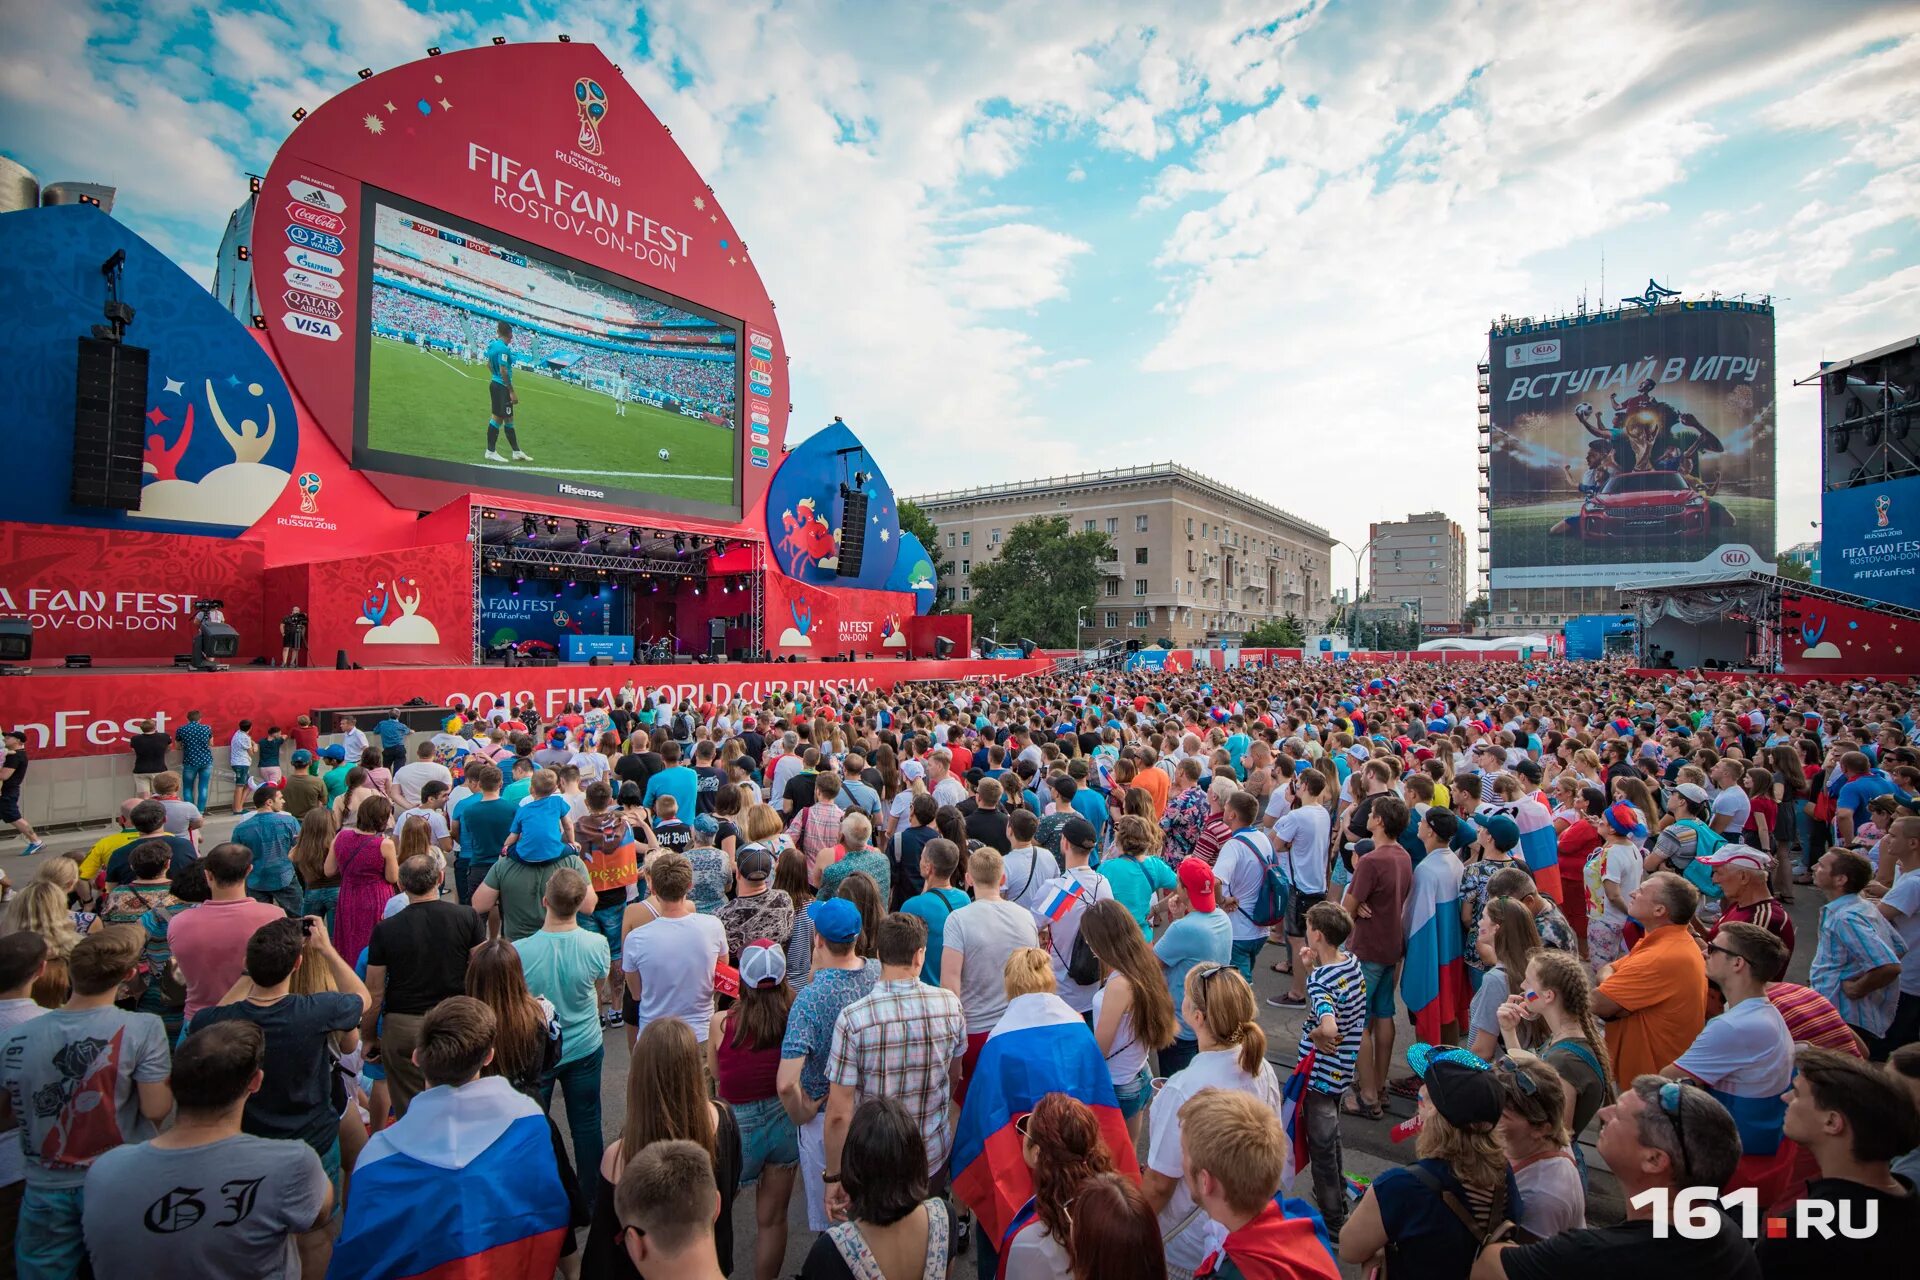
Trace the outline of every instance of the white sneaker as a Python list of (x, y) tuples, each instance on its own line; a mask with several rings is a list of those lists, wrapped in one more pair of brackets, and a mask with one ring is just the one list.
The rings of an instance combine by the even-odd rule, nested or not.
[(532, 461), (531, 456), (517, 449), (512, 452), (511, 457), (513, 461)]
[(494, 450), (487, 450), (484, 455), (485, 460), (495, 462), (506, 462), (505, 458)]

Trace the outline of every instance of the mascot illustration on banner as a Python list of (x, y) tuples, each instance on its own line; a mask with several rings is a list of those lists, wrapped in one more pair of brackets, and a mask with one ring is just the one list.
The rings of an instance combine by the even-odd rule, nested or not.
[(776, 547), (790, 577), (801, 578), (809, 567), (832, 570), (836, 567), (840, 533), (829, 529), (826, 519), (817, 513), (815, 499), (807, 496), (798, 502), (795, 509), (783, 511), (781, 517), (783, 532)]
[(1840, 648), (1830, 641), (1821, 641), (1828, 627), (1828, 618), (1809, 613), (1800, 623), (1800, 634), (1804, 648), (1800, 656), (1804, 659), (1839, 659), (1844, 656)]
[[(416, 580), (401, 576), (391, 587), (380, 581), (362, 599), (362, 615), (355, 624), (370, 628), (362, 639), (367, 645), (438, 645), (440, 641), (436, 626), (428, 619), (417, 614), (422, 593)], [(401, 613), (390, 624), (387, 620), (396, 603)]]
[(904, 648), (908, 644), (898, 615), (890, 613), (883, 618), (881, 625), (882, 647), (891, 648)]
[(783, 631), (778, 642), (780, 648), (813, 647), (809, 634), (814, 621), (811, 604), (805, 595), (801, 594), (794, 597), (789, 603), (789, 611), (793, 625)]

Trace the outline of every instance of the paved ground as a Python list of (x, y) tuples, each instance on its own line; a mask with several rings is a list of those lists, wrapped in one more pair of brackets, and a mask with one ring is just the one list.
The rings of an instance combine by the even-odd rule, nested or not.
[[(1390, 1098), (1386, 1115), (1380, 1122), (1349, 1118), (1343, 1124), (1344, 1165), (1351, 1176), (1370, 1177), (1411, 1157), (1410, 1145), (1395, 1145), (1388, 1136), (1392, 1127), (1412, 1114), (1412, 1102)], [(1294, 1061), (1302, 1015), (1266, 1006), (1264, 997), (1278, 993), (1286, 980), (1269, 972), (1266, 963), (1276, 958), (1277, 949), (1269, 947), (1256, 967), (1256, 992), (1262, 997), (1261, 1018), (1269, 1039), (1269, 1057), (1283, 1077)], [(602, 1113), (606, 1138), (616, 1137), (624, 1110), (628, 1052), (626, 1028), (606, 1033), (606, 1064), (602, 1092)], [(16, 884), (23, 883), (46, 857), (88, 846), (108, 829), (101, 828), (48, 834), (49, 850), (32, 858), (20, 858), (18, 840), (0, 844), (0, 867)], [(1594, 1222), (1617, 1221), (1624, 1213), (1617, 1185), (1594, 1151), (1592, 1129), (1582, 1139), (1593, 1178), (1589, 1215)], [(1810, 944), (1797, 947), (1789, 977), (1804, 982), (1818, 927), (1819, 896), (1812, 888), (1800, 887), (1792, 910), (1799, 936)], [(734, 1215), (736, 1276), (750, 1276), (753, 1242), (756, 1232), (753, 1189), (744, 1189), (736, 1201)], [(814, 1239), (805, 1222), (804, 1196), (796, 1186), (789, 1207), (789, 1236), (782, 1276), (796, 1273)], [(1404, 1050), (1413, 1036), (1403, 1017), (1396, 1046), (1395, 1075), (1405, 1074)], [(957, 1260), (951, 1280), (976, 1280), (970, 1256)], [(217, 835), (231, 829), (232, 815), (216, 815), (208, 820), (209, 834)], [(564, 1102), (556, 1098), (556, 1116), (565, 1134)]]

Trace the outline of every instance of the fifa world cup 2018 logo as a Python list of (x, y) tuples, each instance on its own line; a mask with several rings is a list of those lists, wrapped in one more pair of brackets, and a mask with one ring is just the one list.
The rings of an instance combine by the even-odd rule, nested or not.
[(1882, 494), (1875, 499), (1875, 508), (1878, 528), (1885, 528), (1889, 527), (1891, 499), (1889, 495)]
[(296, 482), (301, 494), (300, 510), (304, 514), (317, 514), (317, 498), (321, 490), (322, 484), (321, 478), (315, 472), (306, 472), (297, 477)]
[(598, 130), (608, 110), (606, 94), (596, 81), (588, 77), (580, 77), (573, 88), (579, 117), (579, 133), (576, 145), (585, 154), (597, 157), (604, 153)]

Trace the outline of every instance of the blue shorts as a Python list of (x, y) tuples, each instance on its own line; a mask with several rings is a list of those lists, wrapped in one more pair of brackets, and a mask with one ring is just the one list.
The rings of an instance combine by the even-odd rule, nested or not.
[(1371, 1020), (1392, 1020), (1396, 1015), (1395, 980), (1399, 964), (1378, 964), (1361, 961), (1367, 997), (1367, 1017)]
[(1131, 1082), (1114, 1085), (1119, 1107), (1124, 1119), (1130, 1119), (1146, 1107), (1153, 1094), (1151, 1086), (1152, 1073), (1148, 1066), (1144, 1065)]
[(622, 941), (620, 930), (623, 916), (627, 903), (622, 899), (611, 904), (599, 906), (592, 913), (581, 913), (577, 915), (577, 923), (583, 930), (603, 936), (608, 942), (612, 952), (616, 957), (620, 952)]
[(236, 792), (242, 792), (246, 790), (250, 774), (250, 766), (242, 765), (232, 765)]
[(334, 1195), (333, 1217), (338, 1218), (343, 1214), (342, 1179), (342, 1152), (336, 1128), (336, 1132), (327, 1151), (315, 1153), (320, 1155), (322, 1165), (332, 1187)]
[(799, 1161), (797, 1130), (778, 1096), (750, 1103), (732, 1105), (741, 1140), (741, 1164), (739, 1181), (742, 1186), (755, 1182), (765, 1167), (786, 1168), (796, 1166)]

